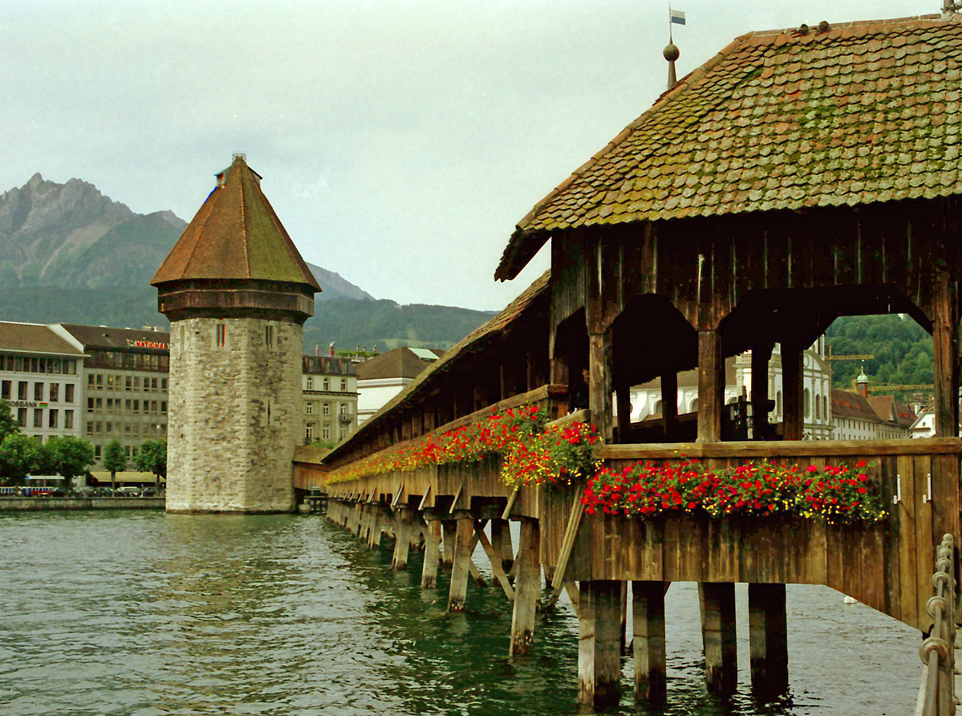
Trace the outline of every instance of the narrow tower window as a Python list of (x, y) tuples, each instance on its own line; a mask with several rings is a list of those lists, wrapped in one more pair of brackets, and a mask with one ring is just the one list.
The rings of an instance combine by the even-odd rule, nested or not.
[(265, 329), (265, 339), (266, 345), (268, 349), (274, 349), (274, 330), (272, 325), (267, 325)]
[(216, 347), (221, 348), (226, 347), (226, 324), (222, 323), (217, 323), (215, 329), (215, 337)]

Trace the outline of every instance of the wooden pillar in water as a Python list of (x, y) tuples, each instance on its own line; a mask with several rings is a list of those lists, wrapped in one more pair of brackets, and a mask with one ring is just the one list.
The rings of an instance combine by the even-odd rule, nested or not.
[(751, 399), (753, 415), (752, 419), (753, 439), (758, 440), (766, 439), (769, 433), (768, 411), (767, 403), (770, 398), (769, 393), (768, 372), (770, 359), (773, 349), (772, 342), (752, 347), (751, 368)]
[(436, 580), (439, 562), (439, 557), (441, 534), (441, 522), (435, 515), (426, 515), (425, 546), (422, 573), (421, 587), (425, 589), (434, 589), (436, 585)]
[(733, 583), (707, 583), (699, 583), (699, 593), (706, 672), (706, 683), (710, 691), (726, 695), (734, 692), (737, 681), (737, 654), (735, 608), (735, 591)]
[(958, 398), (959, 380), (958, 353), (956, 342), (956, 333), (958, 322), (957, 289), (949, 280), (948, 272), (942, 271), (935, 278), (932, 313), (933, 335), (933, 361), (935, 404), (935, 437), (954, 437), (958, 435), (959, 423), (959, 402)]
[(470, 571), (471, 556), (474, 532), (474, 520), (470, 513), (464, 512), (459, 512), (457, 523), (453, 564), (448, 601), (448, 611), (453, 612), (463, 611)]
[(753, 691), (763, 697), (768, 697), (784, 693), (788, 687), (788, 667), (786, 589), (784, 584), (750, 584), (748, 586), (751, 674)]
[(510, 572), (514, 563), (514, 555), (509, 521), (496, 518), (491, 520), (491, 542), (493, 549), (501, 554), (502, 562), (502, 566), (505, 572)]
[(457, 524), (456, 520), (449, 519), (441, 520), (442, 530), (442, 561), (443, 567), (447, 572), (452, 570), (454, 561)]
[(784, 394), (783, 411), (783, 440), (801, 440), (804, 436), (804, 403), (803, 356), (804, 346), (784, 342), (781, 346), (781, 357), (783, 373), (783, 388)]
[(705, 330), (698, 333), (698, 397), (697, 442), (704, 443), (720, 441), (725, 382), (724, 361), (722, 355), (721, 337), (716, 330)]
[(382, 530), (383, 508), (379, 505), (374, 505), (372, 509), (372, 513), (371, 530), (368, 539), (368, 547), (373, 550), (379, 550)]
[(538, 521), (528, 518), (522, 518), (518, 560), (518, 571), (515, 587), (515, 598), (513, 610), (511, 640), (509, 655), (514, 656), (529, 654), (532, 648), (536, 615), (541, 593), (540, 540), (540, 525)]
[(392, 568), (397, 571), (406, 569), (410, 545), (410, 541), (409, 534), (412, 527), (412, 522), (413, 516), (408, 508), (402, 508), (398, 516), (395, 520), (395, 543), (394, 552), (392, 560)]
[(632, 586), (633, 618), (633, 646), (635, 697), (636, 702), (645, 702), (656, 708), (660, 708), (664, 703), (666, 695), (666, 651), (664, 595), (665, 591), (665, 582), (633, 581)]
[(579, 626), (579, 702), (590, 706), (605, 707), (617, 703), (620, 697), (620, 679), (621, 675), (620, 626), (621, 581), (580, 581)]

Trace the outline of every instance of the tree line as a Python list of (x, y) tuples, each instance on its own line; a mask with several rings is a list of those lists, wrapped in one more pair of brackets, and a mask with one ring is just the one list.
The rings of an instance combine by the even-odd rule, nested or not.
[[(0, 481), (6, 485), (24, 485), (28, 474), (49, 475), (58, 474), (64, 478), (67, 491), (71, 489), (73, 479), (86, 474), (89, 467), (95, 464), (94, 445), (78, 436), (53, 436), (45, 444), (35, 437), (22, 433), (6, 400), (0, 400)], [(152, 473), (159, 479), (166, 478), (166, 440), (145, 440), (133, 460), (138, 471)], [(118, 440), (113, 440), (104, 447), (104, 470), (111, 472), (111, 479), (113, 484), (117, 472), (125, 471), (128, 463), (123, 448)]]

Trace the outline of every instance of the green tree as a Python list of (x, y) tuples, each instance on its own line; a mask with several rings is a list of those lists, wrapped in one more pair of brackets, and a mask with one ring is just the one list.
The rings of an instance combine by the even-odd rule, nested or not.
[(20, 429), (13, 415), (8, 401), (0, 399), (0, 444), (7, 435), (19, 433)]
[(111, 473), (111, 485), (112, 489), (116, 487), (116, 473), (125, 469), (127, 464), (123, 449), (118, 439), (114, 439), (105, 446), (103, 461), (104, 468)]
[(50, 453), (50, 459), (57, 473), (65, 478), (65, 486), (68, 492), (73, 489), (73, 478), (86, 474), (87, 468), (95, 463), (94, 448), (92, 444), (76, 436), (56, 436), (49, 439), (46, 447)]
[(36, 438), (18, 432), (7, 435), (0, 444), (0, 469), (8, 481), (21, 486), (24, 482), (26, 476), (34, 470), (40, 460), (42, 448), (41, 444)]
[(145, 440), (141, 445), (135, 460), (136, 468), (143, 472), (150, 472), (157, 477), (157, 483), (159, 488), (161, 479), (166, 479), (167, 462), (167, 441), (162, 440)]

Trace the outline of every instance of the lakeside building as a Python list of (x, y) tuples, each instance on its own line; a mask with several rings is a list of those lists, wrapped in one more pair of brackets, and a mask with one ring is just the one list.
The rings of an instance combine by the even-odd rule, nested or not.
[(45, 443), (52, 436), (81, 436), (82, 379), (85, 354), (81, 348), (46, 325), (27, 323), (0, 322), (0, 398), (9, 401), (11, 411), (23, 433), (36, 437)]
[(856, 380), (857, 391), (832, 390), (832, 403), (835, 420), (833, 439), (846, 440), (902, 439), (912, 437), (916, 416), (910, 407), (891, 396), (868, 396), (868, 378), (862, 371)]
[[(820, 338), (814, 345), (803, 353), (803, 420), (804, 440), (826, 440), (832, 438), (833, 428), (830, 400), (832, 380), (831, 364), (824, 358), (824, 338)], [(725, 360), (725, 404), (734, 404), (743, 393), (750, 398), (752, 393), (751, 366), (751, 351)], [(661, 417), (664, 412), (660, 378), (631, 388), (632, 423)], [(775, 406), (769, 414), (770, 423), (783, 422), (783, 375), (780, 345), (775, 344), (768, 366), (768, 395), (772, 397)], [(677, 373), (677, 414), (698, 413), (698, 374), (696, 369)]]
[[(140, 444), (146, 440), (167, 439), (169, 351), (169, 334), (150, 327), (135, 329), (69, 324), (53, 324), (49, 328), (82, 351), (85, 357), (82, 372), (82, 435), (94, 445), (95, 463), (91, 470), (99, 480), (103, 478), (97, 472), (103, 470), (103, 455), (106, 445), (116, 438), (123, 446), (126, 459), (130, 462), (136, 457)], [(153, 475), (147, 475), (144, 480), (153, 482)]]
[(443, 355), (444, 351), (433, 349), (399, 347), (356, 365), (358, 392), (358, 425), (362, 424), (399, 393), (430, 365)]
[(358, 425), (358, 378), (354, 363), (350, 358), (304, 355), (303, 359), (302, 382), (302, 432), (305, 444), (309, 444), (316, 439), (339, 442), (352, 433)]

